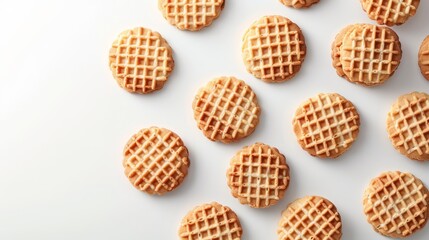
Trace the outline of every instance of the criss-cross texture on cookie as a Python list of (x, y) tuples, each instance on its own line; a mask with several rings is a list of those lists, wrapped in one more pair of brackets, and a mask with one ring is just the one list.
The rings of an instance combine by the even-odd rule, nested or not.
[(237, 153), (231, 161), (230, 166), (227, 173), (228, 183), (234, 196), (238, 198), (241, 203), (250, 205), (251, 207), (260, 208), (268, 207), (278, 202), (283, 196), (289, 184), (289, 169), (286, 163), (286, 159), (277, 149), (261, 143), (258, 143), (244, 148)]
[(341, 239), (342, 233), (342, 227), (341, 218), (335, 206), (329, 201), (320, 197), (312, 196), (314, 197), (307, 197), (297, 200), (289, 205), (287, 209), (282, 214), (282, 215), (277, 232), (279, 240), (311, 239), (330, 240), (337, 240)]
[(392, 108), (388, 115), (388, 129), (390, 138), (395, 148), (399, 149), (404, 154), (416, 160), (429, 160), (429, 95), (424, 93), (413, 93), (402, 96)]
[(159, 0), (159, 6), (165, 18), (173, 25), (180, 29), (185, 30), (189, 30), (194, 31), (199, 30), (211, 24), (213, 20), (219, 16), (224, 4), (224, 0)]
[(179, 231), (179, 237), (183, 240), (237, 240), (241, 239), (242, 229), (238, 218), (234, 212), (229, 208), (216, 203), (211, 203), (200, 206), (191, 211), (182, 221)]
[(409, 173), (393, 172), (387, 172), (372, 180), (370, 185), (365, 193), (364, 200), (364, 211), (369, 221), (377, 231), (385, 235), (396, 238), (408, 236), (424, 226), (427, 220), (428, 214), (428, 191), (421, 181)]
[(255, 94), (249, 86), (242, 81), (232, 77), (221, 77), (215, 79), (210, 82), (198, 92), (193, 102), (194, 116), (197, 122), (198, 126), (209, 139), (216, 141), (228, 142), (235, 141), (247, 136), (253, 132), (259, 121), (260, 109)]
[(315, 97), (310, 99), (299, 107), (294, 119), (294, 130), (302, 147), (312, 155), (323, 157), (329, 157), (334, 158), (340, 155), (351, 146), (357, 137), (359, 131), (360, 119), (354, 105), (339, 94), (319, 94)]
[(150, 30), (145, 28), (140, 27), (125, 31), (121, 33), (113, 44), (109, 56), (109, 64), (115, 78), (120, 86), (130, 92), (143, 93), (148, 93), (162, 88), (167, 80), (174, 67), (174, 61), (172, 57), (172, 50), (168, 44), (159, 33)]
[(131, 138), (125, 147), (123, 164), (125, 168), (125, 173), (133, 185), (139, 190), (153, 194), (162, 194), (171, 191), (181, 184), (187, 174), (188, 168), (190, 164), (188, 157), (188, 151), (179, 137), (175, 133), (163, 128), (152, 127), (143, 129)]
[(400, 63), (402, 55), (401, 47), (397, 35), (389, 28), (366, 24), (357, 26), (345, 36), (340, 50), (341, 54), (340, 60), (344, 71), (350, 81), (369, 86), (373, 86), (381, 84), (387, 80), (395, 71)]
[(422, 74), (428, 81), (429, 79), (429, 36), (427, 36), (422, 43), (420, 48), (419, 51), (419, 66)]
[(411, 16), (415, 15), (420, 2), (420, 0), (361, 0), (364, 9), (367, 13), (371, 19), (376, 20), (380, 24), (390, 25), (389, 26), (402, 24), (408, 20)]
[(249, 72), (256, 77), (269, 82), (278, 82), (288, 80), (297, 74), (300, 69), (306, 54), (306, 47), (304, 37), (299, 27), (294, 23), (288, 19), (280, 16), (266, 16), (255, 22), (249, 29), (244, 36), (243, 41), (243, 59)]

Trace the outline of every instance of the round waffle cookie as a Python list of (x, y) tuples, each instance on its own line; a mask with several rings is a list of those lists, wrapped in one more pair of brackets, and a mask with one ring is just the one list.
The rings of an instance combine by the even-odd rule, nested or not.
[(400, 63), (402, 56), (401, 44), (397, 35), (394, 31), (387, 27), (378, 26), (366, 24), (357, 24), (345, 34), (340, 50), (340, 61), (344, 72), (348, 80), (355, 83), (369, 87), (379, 85), (385, 82), (396, 70)]
[(295, 114), (293, 121), (293, 128), (298, 141), (302, 148), (312, 155), (323, 158), (335, 158), (339, 156), (349, 149), (358, 136), (360, 124), (360, 118), (358, 113), (353, 104), (342, 96), (336, 93), (326, 94), (321, 93), (314, 97), (309, 99), (299, 106)]
[(369, 18), (376, 21), (380, 24), (391, 26), (396, 25), (400, 25), (404, 23), (411, 17), (415, 15), (420, 2), (420, 0), (360, 0), (364, 11), (368, 14)]
[(401, 238), (409, 236), (425, 226), (429, 213), (428, 209), (429, 199), (428, 190), (420, 180), (411, 174), (397, 171), (393, 172), (388, 172), (384, 173), (372, 180), (365, 192), (363, 198), (364, 211), (367, 217), (368, 222), (372, 225), (375, 231), (383, 235), (394, 238)]
[(240, 240), (242, 235), (242, 230), (240, 222), (236, 214), (231, 209), (216, 202), (213, 202), (208, 204), (204, 204), (193, 209), (183, 218), (179, 230), (179, 238), (182, 240)]
[(244, 81), (231, 77), (220, 77), (211, 81), (204, 87), (198, 91), (193, 102), (194, 118), (196, 119), (198, 127), (209, 140), (216, 141), (220, 141), (226, 143), (237, 141), (251, 134), (255, 129), (259, 122), (260, 108), (255, 94), (250, 87)]
[(429, 36), (427, 36), (422, 43), (420, 49), (419, 48), (418, 60), (420, 69), (423, 76), (428, 80), (429, 80)]
[(163, 128), (153, 127), (149, 127), (141, 130), (129, 140), (124, 149), (124, 154), (123, 165), (125, 169), (125, 174), (136, 188), (147, 193), (160, 195), (173, 190), (182, 183), (187, 174), (190, 163), (188, 156), (188, 151), (180, 137), (171, 131)]
[(242, 204), (246, 204), (254, 208), (265, 208), (275, 204), (282, 199), (290, 181), (289, 168), (286, 162), (286, 158), (275, 148), (261, 143), (257, 143), (250, 146), (245, 147), (235, 154), (230, 162), (230, 166), (227, 172), (227, 183), (231, 190), (233, 196), (239, 199)]
[(413, 92), (399, 97), (397, 101), (392, 106), (387, 118), (387, 130), (391, 141), (394, 147), (402, 154), (413, 160), (429, 160), (429, 95), (425, 93)]
[(299, 71), (306, 55), (306, 47), (305, 40), (300, 28), (294, 23), (285, 17), (279, 16), (266, 16), (253, 23), (251, 27), (246, 32), (243, 38), (242, 53), (243, 60), (246, 66), (247, 70), (257, 78), (261, 79), (267, 82), (282, 82), (293, 78)]
[(172, 55), (172, 50), (168, 43), (162, 37), (159, 33), (150, 30), (146, 28), (139, 27), (122, 32), (114, 42), (110, 50), (109, 57), (109, 65), (114, 77), (122, 88), (130, 92), (144, 94), (159, 90), (163, 87), (174, 67), (174, 61)]
[(224, 0), (158, 0), (158, 5), (163, 15), (168, 21), (171, 24), (175, 26), (181, 30), (198, 31), (210, 25), (217, 18), (218, 18), (224, 6), (225, 2)]
[(289, 7), (298, 8), (307, 8), (313, 5), (314, 4), (319, 2), (321, 0), (280, 0), (280, 2)]
[(324, 198), (316, 196), (309, 196), (297, 200), (293, 202), (283, 211), (277, 232), (279, 240), (294, 240), (298, 239), (325, 240), (337, 240), (341, 239), (342, 233), (342, 228), (341, 217), (333, 203)]

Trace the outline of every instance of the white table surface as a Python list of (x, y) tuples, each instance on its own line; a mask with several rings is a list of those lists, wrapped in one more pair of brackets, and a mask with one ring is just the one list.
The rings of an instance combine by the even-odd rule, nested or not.
[[(343, 220), (343, 240), (383, 239), (366, 221), (362, 208), (362, 193), (371, 179), (388, 170), (410, 171), (429, 185), (429, 164), (408, 160), (393, 149), (385, 129), (386, 115), (391, 105), (399, 95), (417, 90), (429, 92), (429, 84), (420, 74), (417, 63), (417, 54), (420, 43), (429, 32), (429, 2), (423, 0), (416, 16), (400, 27), (394, 27), (401, 39), (403, 51), (402, 63), (394, 76), (384, 85), (370, 89), (351, 84), (337, 76), (331, 64), (331, 42), (340, 29), (348, 24), (363, 22), (373, 23), (362, 10), (358, 0), (324, 0), (307, 10), (293, 10), (282, 5), (276, 0), (228, 0), (220, 18), (207, 29), (196, 33), (180, 31), (166, 22), (158, 9), (156, 0), (84, 1), (27, 0), (23, 1), (3, 1), (0, 8), (0, 82), (0, 239), (146, 239), (150, 240), (177, 239), (177, 230), (182, 217), (196, 205), (214, 200), (229, 206), (239, 215), (244, 231), (243, 239), (252, 240), (276, 239), (276, 230), (281, 211), (293, 200), (306, 195), (321, 195), (336, 203)], [(121, 163), (123, 147), (129, 137), (140, 129), (154, 125), (165, 127), (178, 133), (189, 148), (192, 163), (188, 177), (179, 189), (162, 197), (150, 196), (134, 189), (125, 177)], [(262, 109), (261, 121), (254, 134), (239, 143), (228, 145), (210, 142), (196, 127), (191, 106), (195, 92), (213, 77), (232, 75), (244, 80), (252, 87), (258, 96)], [(337, 92), (354, 102), (361, 115), (362, 123), (359, 138), (348, 152), (336, 160), (322, 160), (310, 156), (298, 145), (290, 123), (296, 108), (302, 101), (320, 92)], [(274, 14), (287, 16), (302, 28), (309, 50), (301, 71), (293, 80), (280, 84), (268, 84), (256, 79), (246, 71), (241, 58), (241, 37), (252, 22), (263, 16)], [(157, 93), (145, 96), (130, 94), (117, 86), (108, 67), (108, 53), (111, 43), (122, 30), (136, 26), (144, 26), (160, 32), (173, 47), (176, 67), (164, 89)], [(283, 200), (277, 205), (268, 209), (252, 209), (241, 204), (230, 194), (225, 175), (230, 159), (238, 149), (257, 140), (277, 147), (286, 155), (291, 171), (291, 184)], [(425, 240), (429, 238), (429, 226), (408, 239)]]

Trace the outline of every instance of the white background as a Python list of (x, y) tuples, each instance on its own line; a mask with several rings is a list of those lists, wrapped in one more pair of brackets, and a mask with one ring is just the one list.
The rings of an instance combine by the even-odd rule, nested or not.
[[(177, 230), (182, 217), (196, 205), (214, 200), (229, 206), (239, 215), (244, 231), (243, 239), (254, 240), (277, 239), (276, 230), (281, 211), (294, 199), (308, 195), (322, 195), (335, 203), (343, 218), (343, 240), (382, 239), (366, 221), (362, 208), (362, 194), (370, 179), (387, 170), (411, 171), (429, 185), (429, 163), (421, 163), (409, 160), (396, 152), (389, 141), (385, 128), (386, 115), (391, 105), (399, 95), (416, 90), (429, 92), (429, 84), (420, 74), (417, 63), (418, 47), (425, 36), (429, 34), (429, 1), (422, 1), (417, 15), (402, 26), (394, 28), (402, 40), (403, 60), (396, 74), (384, 85), (370, 89), (351, 84), (337, 76), (331, 64), (331, 42), (339, 30), (348, 24), (363, 22), (373, 23), (362, 10), (358, 0), (323, 0), (308, 10), (294, 10), (281, 5), (278, 0), (228, 0), (220, 18), (208, 28), (199, 32), (183, 32), (168, 24), (158, 9), (156, 0), (78, 1), (2, 1), (0, 12), (0, 228), (0, 239), (177, 239)], [(154, 125), (169, 128), (181, 136), (189, 149), (192, 163), (188, 177), (179, 189), (162, 197), (150, 196), (135, 190), (125, 177), (121, 163), (123, 147), (129, 137), (140, 129)], [(258, 96), (262, 111), (261, 121), (254, 134), (239, 143), (228, 145), (210, 142), (196, 127), (191, 106), (194, 95), (200, 87), (213, 78), (221, 75), (232, 75), (244, 80), (252, 87)], [(301, 27), (306, 38), (308, 53), (301, 72), (291, 81), (280, 84), (266, 84), (247, 73), (241, 58), (241, 37), (254, 20), (269, 14), (280, 14), (288, 17)], [(348, 152), (336, 160), (323, 160), (311, 157), (297, 144), (291, 125), (294, 110), (302, 101), (320, 92), (338, 92), (353, 102), (361, 114), (362, 123), (359, 138)], [(160, 32), (173, 47), (176, 67), (164, 89), (153, 94), (144, 96), (131, 94), (118, 87), (108, 67), (108, 51), (117, 34), (124, 30), (136, 26), (144, 26)], [(252, 209), (239, 203), (229, 192), (226, 182), (225, 172), (231, 158), (238, 149), (257, 140), (277, 147), (286, 155), (291, 171), (291, 184), (284, 199), (277, 205), (268, 209)], [(429, 226), (409, 239), (420, 240), (429, 239)]]

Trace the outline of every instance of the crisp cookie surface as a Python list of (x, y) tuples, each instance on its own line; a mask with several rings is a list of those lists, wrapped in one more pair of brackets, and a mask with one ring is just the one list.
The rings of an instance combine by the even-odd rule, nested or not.
[(289, 184), (290, 179), (289, 172), (289, 168), (286, 162), (286, 158), (277, 149), (261, 143), (257, 143), (242, 149), (231, 159), (230, 166), (227, 172), (227, 181), (232, 193), (234, 197), (238, 198), (242, 204), (246, 204), (255, 208), (264, 208), (276, 204), (282, 198)]
[(154, 127), (143, 129), (133, 136), (125, 146), (124, 153), (123, 165), (125, 169), (125, 174), (136, 188), (147, 193), (160, 195), (173, 190), (182, 183), (187, 174), (190, 163), (188, 156), (188, 151), (179, 136), (167, 129)]
[(224, 0), (158, 0), (159, 7), (162, 12), (163, 16), (173, 25), (182, 30), (197, 31), (201, 29), (210, 25), (220, 14), (224, 6)]
[(384, 173), (372, 180), (364, 194), (364, 211), (367, 217), (368, 222), (374, 227), (374, 230), (386, 236), (394, 238), (401, 238), (409, 236), (418, 230), (424, 227), (427, 221), (428, 215), (428, 202), (429, 204), (428, 190), (418, 178), (409, 173), (397, 172), (388, 172)]
[(287, 18), (280, 16), (265, 16), (252, 24), (243, 37), (242, 54), (243, 60), (246, 66), (247, 70), (257, 78), (261, 79), (268, 82), (282, 82), (290, 79), (298, 73), (305, 58), (306, 50), (305, 39), (299, 27)]
[(390, 26), (396, 25), (400, 25), (404, 23), (411, 17), (415, 15), (420, 2), (420, 0), (361, 0), (362, 6), (368, 15), (372, 20), (376, 20), (380, 24), (384, 24)]
[(307, 8), (313, 5), (314, 4), (319, 2), (321, 0), (280, 0), (280, 2), (287, 6), (295, 8)]
[(341, 217), (333, 203), (324, 198), (316, 196), (311, 196), (296, 200), (288, 206), (286, 210), (283, 211), (277, 232), (279, 240), (313, 239), (328, 240), (337, 240), (341, 239), (342, 233), (342, 228)]
[(418, 60), (420, 69), (423, 76), (428, 80), (429, 80), (429, 36), (427, 36), (422, 43), (420, 49), (419, 48), (419, 53)]
[(360, 123), (360, 118), (353, 104), (339, 94), (318, 94), (318, 95), (304, 102), (296, 111), (293, 121), (293, 127), (298, 141), (303, 149), (312, 155), (324, 158), (335, 158), (339, 156), (349, 149), (358, 136)]
[(126, 90), (130, 92), (144, 94), (158, 90), (162, 88), (173, 70), (174, 66), (174, 61), (172, 55), (172, 49), (159, 33), (150, 30), (146, 28), (139, 27), (122, 32), (114, 42), (110, 50), (109, 57), (109, 64), (113, 74), (119, 85)]
[(211, 81), (204, 87), (199, 90), (193, 102), (194, 118), (196, 119), (198, 127), (204, 134), (208, 138), (213, 141), (220, 141), (226, 143), (237, 141), (251, 134), (255, 129), (259, 122), (260, 108), (255, 94), (249, 86), (244, 81), (231, 77), (220, 77)]
[(341, 77), (348, 79), (343, 70), (342, 65), (340, 59), (341, 55), (340, 54), (340, 49), (342, 45), (343, 40), (347, 33), (352, 30), (355, 25), (348, 25), (339, 32), (336, 36), (332, 44), (332, 51), (331, 55), (332, 59), (332, 64), (336, 70), (337, 74)]
[(386, 27), (364, 24), (359, 25), (355, 25), (353, 29), (347, 33), (343, 40), (340, 50), (340, 60), (343, 67), (343, 70), (349, 80), (355, 83), (366, 86), (375, 86), (384, 83), (396, 70), (400, 63), (402, 56), (401, 44), (398, 37), (394, 31)]
[(242, 230), (240, 222), (236, 214), (229, 208), (218, 203), (214, 202), (209, 204), (205, 204), (197, 207), (190, 211), (182, 220), (179, 230), (179, 237), (183, 240), (240, 240), (242, 235)]
[(340, 59), (344, 72), (350, 81), (366, 86), (375, 86), (384, 83), (395, 72), (399, 65), (402, 57), (401, 45), (398, 37), (394, 31), (389, 28), (366, 24), (365, 24), (355, 26), (353, 30), (348, 32), (344, 38), (340, 50)]
[(429, 160), (429, 95), (425, 93), (414, 92), (412, 93), (403, 95), (393, 104), (387, 118), (387, 128), (390, 140), (396, 149), (401, 153), (411, 159), (418, 160)]

